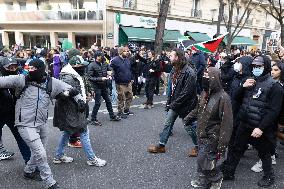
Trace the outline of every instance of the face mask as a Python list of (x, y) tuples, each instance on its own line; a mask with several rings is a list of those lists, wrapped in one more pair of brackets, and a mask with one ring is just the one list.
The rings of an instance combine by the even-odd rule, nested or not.
[(209, 78), (202, 77), (202, 89), (205, 91), (209, 91)]
[(263, 70), (264, 72), (264, 67), (260, 67), (262, 68), (253, 68), (253, 71), (252, 72), (254, 76), (259, 77), (261, 74), (262, 76)]
[(234, 66), (234, 71), (236, 72), (240, 72), (241, 70), (241, 65), (242, 67), (241, 63), (235, 63)]

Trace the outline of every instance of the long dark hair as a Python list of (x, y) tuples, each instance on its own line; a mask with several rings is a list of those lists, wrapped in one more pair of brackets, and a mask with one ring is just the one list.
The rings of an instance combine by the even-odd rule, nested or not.
[(276, 61), (275, 65), (274, 63), (272, 67), (275, 66), (277, 66), (280, 70), (281, 71), (279, 80), (283, 83), (284, 83), (284, 61), (282, 60), (278, 60), (280, 61)]
[(175, 65), (175, 69), (176, 71), (180, 70), (187, 64), (186, 59), (186, 58), (184, 53), (185, 52), (180, 49), (174, 48), (176, 49), (171, 50), (174, 51), (176, 55), (178, 58), (179, 59), (175, 62), (178, 64)]

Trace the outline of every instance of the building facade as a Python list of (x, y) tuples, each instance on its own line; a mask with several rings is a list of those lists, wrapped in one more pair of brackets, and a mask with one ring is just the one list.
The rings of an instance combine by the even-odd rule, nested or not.
[[(33, 47), (36, 43), (40, 43), (51, 48), (66, 39), (72, 42), (75, 47), (89, 47), (94, 43), (104, 46), (108, 46), (121, 45), (125, 43), (133, 41), (139, 43), (153, 43), (154, 30), (156, 26), (158, 13), (161, 0), (62, 0), (58, 1), (52, 0), (0, 0), (0, 6), (6, 8), (0, 14), (0, 23), (3, 45), (20, 44), (27, 47)], [(189, 35), (201, 37), (207, 37), (212, 38), (216, 31), (219, 4), (219, 0), (211, 0), (209, 4), (207, 0), (171, 0), (164, 39), (169, 45), (177, 43), (177, 38), (181, 35)], [(255, 41), (253, 48), (265, 48), (267, 41), (272, 37), (277, 37), (280, 27), (276, 20), (267, 14), (260, 7), (256, 7), (257, 0), (253, 0), (254, 3), (251, 6), (252, 12), (243, 29), (237, 36), (249, 38)], [(244, 10), (244, 6), (247, 0), (239, 0), (234, 12), (233, 24), (236, 24), (241, 15)], [(224, 20), (228, 19), (228, 6), (225, 6)], [(226, 28), (223, 22), (221, 28), (221, 33), (226, 33)]]

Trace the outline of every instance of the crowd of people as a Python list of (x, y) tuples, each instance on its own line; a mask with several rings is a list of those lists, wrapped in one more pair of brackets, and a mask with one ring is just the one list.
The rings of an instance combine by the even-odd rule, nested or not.
[[(154, 108), (154, 95), (160, 95), (160, 85), (164, 86), (161, 94), (168, 98), (165, 108), (167, 112), (163, 129), (158, 144), (148, 146), (148, 153), (165, 153), (168, 140), (173, 133), (174, 123), (179, 116), (182, 120), (186, 131), (191, 138), (194, 146), (190, 149), (188, 157), (197, 157), (197, 178), (191, 182), (192, 187), (216, 189), (221, 188), (223, 180), (233, 180), (237, 166), (244, 152), (252, 147), (258, 151), (259, 161), (250, 169), (255, 172), (263, 171), (264, 175), (257, 185), (261, 187), (270, 187), (275, 181), (272, 164), (276, 164), (277, 150), (277, 137), (284, 140), (284, 107), (283, 102), (284, 84), (284, 48), (279, 44), (279, 50), (263, 52), (259, 50), (250, 52), (236, 48), (229, 52), (222, 50), (212, 54), (208, 54), (193, 48), (187, 50), (179, 49), (165, 49), (159, 55), (143, 46), (100, 47), (95, 44), (89, 49), (72, 49), (64, 50), (59, 46), (52, 49), (41, 48), (39, 44), (32, 49), (10, 49), (5, 47), (1, 50), (0, 83), (0, 160), (11, 158), (15, 154), (4, 147), (6, 141), (2, 141), (2, 129), (4, 125), (8, 126), (13, 134), (25, 162), (24, 177), (28, 179), (43, 181), (46, 187), (50, 189), (60, 188), (56, 181), (48, 164), (46, 152), (48, 109), (50, 102), (55, 101), (53, 125), (62, 131), (53, 161), (54, 164), (67, 163), (73, 162), (73, 158), (67, 156), (64, 152), (65, 146), (83, 148), (86, 155), (87, 164), (91, 166), (104, 166), (107, 162), (97, 156), (90, 141), (88, 126), (102, 126), (98, 114), (103, 98), (109, 114), (110, 121), (116, 122), (135, 114), (130, 109), (133, 98), (138, 98), (145, 94), (146, 99), (143, 104), (145, 109)], [(89, 103), (94, 99), (94, 106), (89, 116)], [(113, 106), (117, 106), (118, 114), (114, 113)]]

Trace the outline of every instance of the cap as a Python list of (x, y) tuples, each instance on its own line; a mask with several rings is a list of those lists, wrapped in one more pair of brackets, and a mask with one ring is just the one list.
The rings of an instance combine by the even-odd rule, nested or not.
[(1, 64), (4, 68), (8, 68), (10, 65), (15, 64), (17, 65), (18, 64), (16, 59), (13, 57), (4, 57), (2, 60), (2, 64)]
[(103, 56), (103, 53), (101, 51), (97, 51), (94, 53), (94, 57), (95, 59), (99, 56)]
[(258, 56), (253, 60), (252, 65), (263, 65), (264, 64), (264, 60), (263, 57), (259, 56)]

